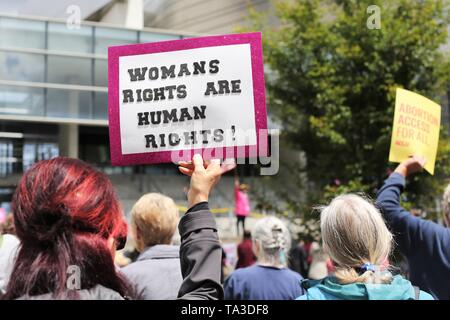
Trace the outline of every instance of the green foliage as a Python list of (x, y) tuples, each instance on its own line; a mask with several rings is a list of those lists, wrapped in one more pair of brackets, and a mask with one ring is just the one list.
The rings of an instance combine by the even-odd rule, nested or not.
[[(316, 188), (310, 193), (309, 202), (322, 202), (341, 192), (362, 191), (373, 197), (373, 193), (386, 177), (396, 88), (402, 87), (424, 95), (436, 101), (442, 101), (449, 83), (450, 65), (448, 53), (440, 49), (447, 41), (447, 28), (449, 21), (449, 0), (414, 1), (406, 0), (336, 0), (332, 1), (302, 0), (298, 1), (273, 1), (279, 23), (274, 26), (267, 23), (265, 15), (251, 10), (252, 30), (263, 30), (265, 61), (269, 70), (266, 74), (270, 113), (283, 124), (282, 139), (294, 148), (303, 150), (307, 156), (306, 172)], [(433, 208), (436, 196), (441, 192), (450, 171), (450, 144), (446, 128), (442, 128), (435, 176), (423, 174), (415, 178), (409, 187), (407, 197), (418, 206)], [(381, 8), (381, 29), (368, 29), (366, 23), (371, 14), (367, 12), (367, 7), (374, 4)], [(332, 186), (336, 178), (341, 182), (340, 186)]]

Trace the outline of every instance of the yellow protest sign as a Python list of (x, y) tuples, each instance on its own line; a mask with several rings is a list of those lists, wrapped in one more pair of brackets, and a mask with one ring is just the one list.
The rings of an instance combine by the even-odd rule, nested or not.
[(441, 114), (441, 107), (436, 103), (416, 93), (403, 89), (397, 88), (396, 95), (395, 109), (393, 127), (389, 157), (389, 161), (394, 162), (400, 162), (415, 154), (425, 157), (426, 161), (425, 168), (430, 174), (434, 174), (434, 168), (439, 138), (439, 134)]

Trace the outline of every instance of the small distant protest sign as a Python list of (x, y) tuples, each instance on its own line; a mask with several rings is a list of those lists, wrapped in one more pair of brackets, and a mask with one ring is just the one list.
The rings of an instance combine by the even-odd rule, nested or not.
[(108, 97), (111, 161), (113, 165), (147, 164), (190, 160), (194, 153), (201, 153), (205, 159), (218, 158), (241, 158), (267, 155), (267, 123), (261, 33), (247, 33), (218, 36), (211, 36), (178, 40), (110, 47), (108, 51), (109, 78), (108, 87)]
[(441, 115), (441, 108), (438, 104), (419, 94), (406, 90), (398, 88), (396, 94), (396, 98), (394, 120), (389, 158), (390, 162), (400, 162), (415, 154), (425, 157), (426, 163), (424, 167), (430, 174), (434, 174), (434, 168), (439, 138)]

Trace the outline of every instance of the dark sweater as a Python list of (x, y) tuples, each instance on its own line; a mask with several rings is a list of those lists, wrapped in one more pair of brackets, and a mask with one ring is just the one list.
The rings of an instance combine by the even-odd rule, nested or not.
[(291, 300), (295, 299), (303, 294), (303, 290), (301, 286), (302, 277), (297, 273), (287, 268), (279, 269), (274, 267), (255, 265), (249, 267), (235, 270), (226, 280), (224, 285), (225, 291), (225, 300)]
[(183, 281), (178, 294), (179, 299), (196, 300), (212, 300), (223, 299), (223, 289), (221, 285), (221, 271), (222, 249), (219, 240), (215, 221), (211, 213), (207, 202), (201, 202), (191, 207), (181, 219), (179, 225), (179, 232), (181, 236), (180, 259)]
[(397, 173), (393, 173), (385, 182), (382, 188), (379, 190), (376, 202), (393, 233), (396, 241), (401, 251), (407, 258), (410, 268), (410, 279), (413, 285), (419, 286), (422, 290), (429, 292), (437, 299), (450, 299), (450, 229), (444, 227), (436, 223), (416, 217), (400, 206), (400, 196), (405, 186), (405, 178), (401, 175)]

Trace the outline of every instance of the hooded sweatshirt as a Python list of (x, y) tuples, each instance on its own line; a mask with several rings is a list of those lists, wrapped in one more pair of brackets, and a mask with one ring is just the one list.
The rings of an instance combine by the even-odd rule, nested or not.
[[(342, 285), (337, 282), (336, 278), (332, 277), (327, 277), (321, 280), (315, 281), (307, 280), (302, 282), (302, 286), (307, 290), (306, 294), (296, 299), (299, 300), (416, 300), (416, 295), (415, 290), (410, 282), (399, 275), (395, 276), (390, 284), (377, 284), (355, 283)], [(419, 300), (434, 300), (432, 296), (424, 291), (420, 291), (419, 296)]]

